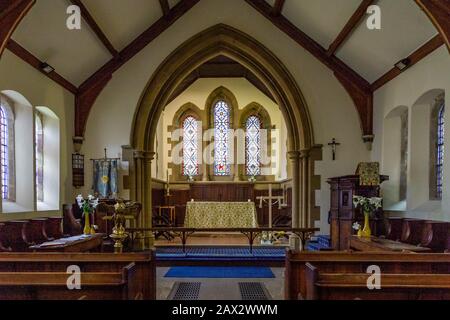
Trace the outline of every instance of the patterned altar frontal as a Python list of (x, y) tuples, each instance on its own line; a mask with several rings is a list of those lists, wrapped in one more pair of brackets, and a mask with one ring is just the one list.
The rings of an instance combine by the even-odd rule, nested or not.
[(255, 202), (188, 202), (186, 207), (185, 226), (187, 228), (253, 228), (257, 227), (257, 220)]

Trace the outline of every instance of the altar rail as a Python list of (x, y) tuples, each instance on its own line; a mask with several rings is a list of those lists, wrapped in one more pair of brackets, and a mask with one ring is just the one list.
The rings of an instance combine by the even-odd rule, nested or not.
[(301, 240), (302, 250), (304, 250), (306, 241), (316, 232), (320, 230), (319, 228), (242, 228), (189, 228), (167, 227), (161, 228), (128, 228), (126, 231), (130, 233), (131, 242), (134, 244), (137, 234), (148, 233), (160, 233), (167, 232), (181, 239), (184, 254), (186, 251), (186, 246), (188, 238), (192, 235), (199, 232), (208, 233), (240, 233), (246, 236), (249, 242), (250, 251), (252, 254), (255, 238), (264, 232), (283, 232), (297, 235)]

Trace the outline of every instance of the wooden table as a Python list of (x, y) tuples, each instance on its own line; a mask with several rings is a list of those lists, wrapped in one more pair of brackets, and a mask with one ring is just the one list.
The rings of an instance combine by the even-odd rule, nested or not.
[(416, 246), (404, 243), (381, 238), (375, 237), (371, 237), (367, 238), (363, 237), (359, 237), (354, 235), (350, 237), (350, 249), (357, 251), (374, 252), (385, 252), (389, 251), (400, 252), (428, 252), (432, 250), (429, 248)]
[(103, 241), (104, 234), (93, 234), (95, 235), (82, 236), (84, 235), (67, 238), (64, 238), (56, 240), (43, 243), (43, 244), (32, 246), (29, 249), (36, 252), (79, 252), (100, 251)]

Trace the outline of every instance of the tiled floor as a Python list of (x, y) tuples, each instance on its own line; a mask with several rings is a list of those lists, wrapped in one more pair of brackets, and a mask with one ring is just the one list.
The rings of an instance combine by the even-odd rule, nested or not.
[(193, 279), (189, 278), (165, 278), (164, 276), (169, 268), (157, 268), (157, 296), (158, 300), (166, 300), (172, 289), (173, 285), (177, 282), (201, 282), (201, 286), (199, 300), (240, 300), (241, 297), (239, 291), (239, 282), (259, 282), (264, 284), (271, 295), (272, 299), (278, 300), (282, 300), (284, 296), (284, 268), (271, 268), (276, 278), (252, 279), (201, 279), (197, 278)]

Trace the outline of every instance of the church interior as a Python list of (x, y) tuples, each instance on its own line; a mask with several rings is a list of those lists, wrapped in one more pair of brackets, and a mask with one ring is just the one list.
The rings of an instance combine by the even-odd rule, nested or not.
[(450, 300), (450, 148), (445, 147), (450, 138), (445, 126), (450, 83), (450, 0), (0, 0), (0, 300)]

